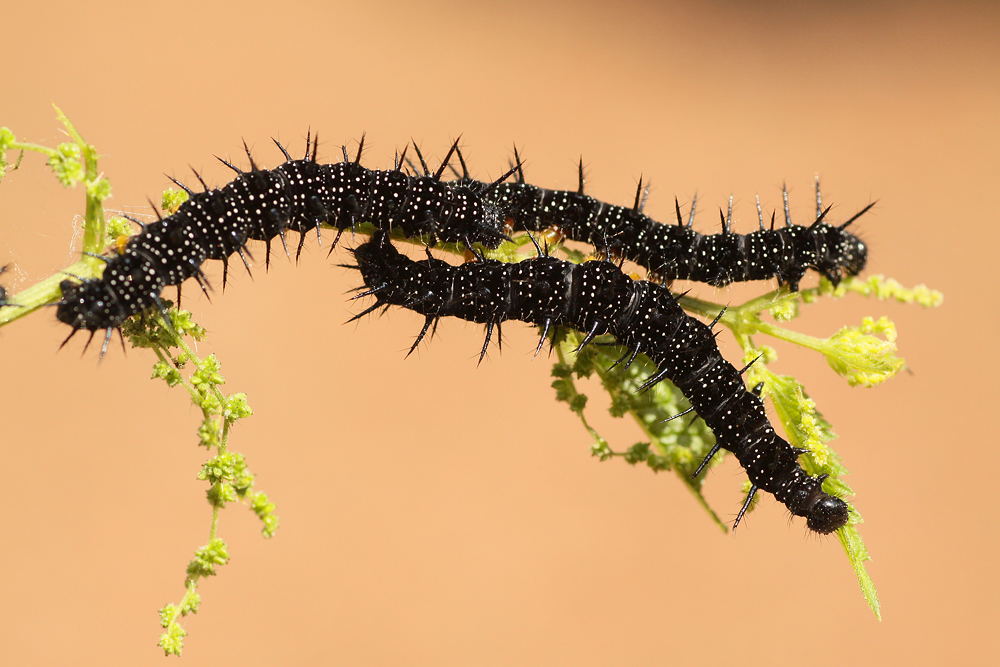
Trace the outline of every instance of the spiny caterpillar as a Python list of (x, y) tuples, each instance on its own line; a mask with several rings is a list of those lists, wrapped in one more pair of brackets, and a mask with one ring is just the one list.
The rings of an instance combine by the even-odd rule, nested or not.
[(229, 257), (237, 252), (249, 271), (247, 241), (265, 241), (269, 263), (272, 239), (279, 237), (287, 253), (286, 230), (300, 233), (299, 253), (307, 232), (329, 225), (339, 230), (334, 247), (342, 232), (366, 221), (382, 229), (400, 228), (406, 236), (423, 235), (438, 241), (495, 247), (504, 239), (503, 222), (493, 206), (483, 200), (482, 194), (499, 183), (462, 185), (442, 182), (440, 177), (458, 143), (454, 144), (437, 173), (413, 176), (400, 169), (406, 150), (391, 170), (370, 170), (359, 164), (364, 138), (353, 161), (343, 148), (344, 161), (325, 165), (316, 162), (317, 142), (308, 143), (305, 158), (296, 160), (276, 141), (287, 161), (272, 170), (258, 168), (248, 150), (251, 168), (247, 172), (222, 159), (238, 176), (221, 189), (209, 189), (197, 174), (205, 189), (198, 193), (175, 181), (190, 197), (173, 214), (146, 225), (117, 252), (104, 259), (107, 265), (101, 278), (80, 281), (66, 280), (61, 283), (62, 295), (56, 317), (77, 330), (107, 330), (102, 355), (114, 330), (131, 316), (153, 305), (162, 308), (160, 294), (164, 288), (194, 277), (207, 293), (208, 285), (201, 265), (210, 258), (224, 263), (223, 285), (226, 279)]
[[(693, 201), (686, 222), (675, 197), (676, 225), (661, 224), (643, 213), (648, 187), (644, 190), (640, 179), (633, 207), (610, 205), (584, 194), (584, 175), (582, 159), (579, 166), (579, 185), (577, 191), (544, 189), (525, 182), (520, 160), (515, 149), (517, 179), (491, 189), (486, 199), (495, 206), (513, 231), (538, 231), (554, 228), (571, 240), (608, 247), (618, 256), (641, 265), (650, 271), (650, 277), (667, 282), (681, 278), (721, 287), (736, 282), (776, 278), (795, 292), (807, 270), (814, 269), (836, 285), (843, 277), (856, 275), (865, 268), (868, 246), (845, 229), (874, 206), (874, 201), (837, 227), (826, 222), (830, 207), (823, 208), (818, 179), (816, 186), (816, 217), (809, 226), (792, 224), (786, 187), (783, 191), (785, 225), (775, 230), (775, 215), (771, 215), (770, 228), (766, 228), (759, 200), (757, 206), (759, 230), (744, 235), (732, 232), (732, 197), (727, 215), (720, 210), (722, 233), (706, 236), (692, 229), (697, 198)], [(455, 183), (474, 184), (463, 163), (463, 173)]]
[(736, 521), (737, 525), (759, 489), (774, 494), (794, 515), (806, 517), (809, 529), (826, 535), (848, 523), (848, 503), (823, 491), (824, 476), (810, 477), (799, 464), (798, 456), (804, 452), (778, 436), (767, 419), (761, 398), (746, 389), (741, 376), (747, 369), (738, 370), (721, 357), (711, 326), (687, 315), (667, 288), (653, 282), (633, 280), (612, 262), (603, 260), (576, 264), (555, 258), (538, 249), (538, 256), (511, 264), (483, 258), (457, 267), (432, 257), (417, 262), (399, 253), (380, 230), (368, 241), (352, 251), (366, 288), (357, 298), (371, 295), (377, 302), (353, 320), (382, 307), (401, 306), (424, 315), (425, 323), (411, 351), (438, 320), (446, 315), (487, 325), (484, 352), (492, 334), (506, 320), (519, 320), (541, 327), (540, 349), (552, 325), (571, 327), (585, 333), (581, 348), (600, 334), (610, 333), (628, 350), (618, 362), (629, 364), (642, 352), (659, 367), (656, 373), (645, 382), (644, 389), (667, 378), (675, 384), (716, 436), (716, 444), (695, 473), (696, 477), (722, 447), (734, 454), (746, 471), (752, 486)]

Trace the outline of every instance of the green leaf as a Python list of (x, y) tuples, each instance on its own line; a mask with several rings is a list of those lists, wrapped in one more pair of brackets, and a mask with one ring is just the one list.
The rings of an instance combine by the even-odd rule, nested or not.
[(897, 349), (895, 342), (897, 336), (895, 326), (887, 317), (881, 317), (877, 322), (870, 317), (865, 317), (860, 327), (844, 327), (828, 340), (824, 350), (828, 363), (837, 373), (846, 378), (851, 386), (862, 385), (868, 387), (873, 387), (895, 375), (905, 364), (904, 359), (894, 356)]
[(71, 187), (85, 178), (85, 167), (81, 147), (73, 142), (65, 142), (58, 146), (55, 153), (50, 158), (48, 164), (53, 170), (58, 180), (66, 187)]

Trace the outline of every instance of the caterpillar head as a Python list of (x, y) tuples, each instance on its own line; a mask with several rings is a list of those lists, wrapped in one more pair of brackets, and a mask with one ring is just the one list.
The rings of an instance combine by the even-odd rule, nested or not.
[(867, 260), (867, 245), (858, 237), (845, 231), (839, 230), (841, 238), (838, 245), (839, 249), (840, 263), (841, 268), (847, 276), (853, 276), (859, 274), (865, 267)]
[(836, 496), (825, 495), (812, 507), (807, 517), (807, 525), (809, 529), (822, 534), (828, 534), (846, 525), (849, 517), (849, 507), (846, 502)]
[(100, 281), (92, 280), (78, 283), (68, 279), (60, 283), (62, 298), (57, 307), (57, 319), (77, 329), (95, 330), (119, 325), (124, 318), (116, 317), (117, 312), (111, 295)]

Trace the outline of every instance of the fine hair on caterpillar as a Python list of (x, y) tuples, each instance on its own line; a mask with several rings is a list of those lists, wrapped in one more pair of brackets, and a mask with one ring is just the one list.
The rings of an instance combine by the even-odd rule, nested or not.
[(721, 448), (733, 453), (746, 471), (752, 486), (735, 523), (738, 524), (759, 489), (773, 494), (793, 515), (806, 517), (809, 529), (826, 535), (847, 524), (850, 509), (845, 501), (822, 490), (824, 476), (810, 477), (797, 461), (802, 452), (777, 435), (767, 419), (761, 398), (746, 389), (741, 373), (721, 356), (711, 327), (686, 314), (668, 289), (652, 282), (633, 280), (610, 261), (600, 260), (576, 264), (553, 257), (539, 249), (538, 256), (510, 264), (484, 258), (457, 266), (432, 257), (417, 262), (399, 253), (382, 230), (352, 251), (365, 286), (357, 297), (373, 296), (376, 303), (352, 319), (360, 318), (378, 308), (401, 306), (426, 316), (414, 347), (441, 317), (450, 316), (487, 325), (484, 353), (494, 330), (509, 319), (538, 325), (542, 331), (540, 348), (552, 326), (566, 326), (585, 333), (581, 348), (601, 334), (612, 334), (627, 351), (617, 363), (631, 364), (640, 352), (658, 366), (643, 388), (668, 379), (676, 385), (716, 436), (716, 444), (698, 469), (697, 475)]

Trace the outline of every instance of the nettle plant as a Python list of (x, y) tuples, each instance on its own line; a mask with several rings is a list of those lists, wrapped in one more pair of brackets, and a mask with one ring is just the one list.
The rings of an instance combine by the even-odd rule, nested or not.
[[(674, 471), (724, 533), (730, 529), (702, 497), (703, 469), (722, 460), (712, 454), (732, 444), (718, 442), (703, 419), (677, 419), (696, 408), (674, 384), (658, 381), (665, 373), (623, 332), (585, 317), (549, 319), (545, 306), (529, 306), (518, 315), (480, 297), (494, 279), (504, 290), (545, 289), (550, 283), (532, 278), (535, 264), (557, 265), (566, 277), (576, 273), (567, 262), (535, 256), (557, 254), (576, 264), (595, 260), (613, 274), (633, 247), (643, 265), (641, 239), (660, 230), (642, 214), (639, 193), (634, 208), (608, 207), (583, 195), (582, 168), (579, 193), (546, 192), (525, 184), (519, 158), (504, 177), (490, 184), (470, 179), (457, 143), (433, 175), (417, 149), (420, 168), (399, 155), (393, 170), (373, 172), (360, 166), (360, 154), (333, 165), (318, 164), (314, 142), (303, 160), (295, 160), (280, 146), (288, 161), (276, 170), (238, 170), (238, 178), (221, 190), (166, 190), (161, 201), (166, 217), (138, 231), (134, 221), (105, 213), (103, 203), (112, 193), (108, 180), (97, 170), (98, 155), (57, 108), (70, 140), (53, 148), (19, 141), (9, 129), (0, 127), (0, 176), (19, 167), (26, 152), (42, 153), (59, 181), (68, 188), (82, 183), (86, 196), (81, 257), (77, 262), (11, 296), (0, 287), (0, 327), (30, 315), (46, 305), (59, 304), (59, 317), (76, 331), (105, 332), (100, 354), (104, 354), (115, 330), (125, 345), (153, 350), (153, 378), (184, 389), (202, 413), (197, 440), (209, 453), (197, 476), (206, 483), (211, 520), (208, 543), (197, 549), (185, 572), (183, 598), (160, 609), (160, 647), (168, 654), (181, 655), (185, 633), (180, 618), (199, 609), (198, 583), (229, 561), (228, 548), (218, 533), (221, 510), (233, 503), (244, 503), (261, 519), (263, 536), (272, 537), (278, 526), (274, 503), (257, 486), (243, 456), (229, 446), (232, 424), (253, 414), (243, 393), (224, 394), (220, 361), (212, 354), (199, 357), (189, 342), (205, 340), (205, 331), (185, 312), (160, 296), (163, 287), (194, 277), (206, 292), (209, 288), (200, 268), (205, 259), (227, 259), (236, 252), (249, 265), (251, 239), (267, 242), (279, 236), (287, 254), (286, 230), (320, 235), (323, 228), (368, 235), (390, 231), (392, 240), (427, 246), (480, 264), (471, 267), (490, 275), (463, 292), (457, 283), (466, 277), (439, 260), (401, 265), (408, 273), (367, 286), (378, 307), (400, 304), (428, 315), (422, 336), (441, 316), (454, 315), (487, 324), (488, 336), (504, 318), (539, 323), (557, 358), (552, 371), (557, 398), (577, 414), (592, 439), (591, 453), (603, 461), (617, 457), (659, 471)], [(815, 530), (835, 533), (853, 567), (870, 608), (880, 618), (878, 596), (863, 564), (869, 557), (856, 526), (863, 521), (854, 506), (844, 501), (853, 493), (842, 477), (848, 472), (829, 444), (835, 435), (799, 382), (768, 370), (777, 352), (757, 339), (769, 336), (819, 352), (851, 386), (875, 387), (905, 367), (896, 353), (896, 329), (888, 318), (867, 318), (822, 340), (782, 326), (799, 316), (801, 304), (856, 295), (932, 307), (941, 303), (941, 294), (922, 286), (909, 289), (881, 276), (839, 278), (840, 265), (823, 270), (817, 288), (795, 289), (806, 268), (823, 264), (815, 256), (793, 271), (774, 264), (706, 278), (716, 284), (756, 278), (752, 271), (769, 271), (786, 285), (735, 307), (674, 295), (633, 275), (634, 284), (618, 275), (630, 294), (659, 294), (690, 313), (731, 329), (743, 352), (740, 386), (734, 398), (714, 398), (732, 411), (727, 402), (770, 400), (787, 436), (785, 463), (820, 496), (844, 507), (842, 519)], [(578, 380), (596, 375), (610, 398), (612, 417), (632, 416), (643, 433), (643, 441), (618, 451), (590, 425)], [(817, 220), (810, 226), (761, 227), (759, 240), (783, 234), (781, 242), (825, 234), (863, 245), (842, 230), (858, 216), (838, 227), (828, 225), (817, 201)], [(571, 212), (587, 209), (609, 217), (603, 228), (614, 231), (591, 256), (561, 243), (565, 237), (598, 245), (599, 228), (574, 227)], [(743, 463), (751, 478), (743, 485), (748, 499), (741, 513), (754, 509), (759, 478), (777, 474), (772, 463)], [(665, 259), (667, 242), (662, 240), (649, 275), (670, 274), (679, 262)], [(383, 195), (363, 200), (335, 193), (362, 181)], [(454, 152), (464, 170), (453, 182), (440, 179)], [(730, 210), (716, 244), (723, 252), (737, 235), (729, 233)], [(687, 229), (671, 228), (670, 237), (692, 238), (693, 205)], [(551, 202), (547, 208), (517, 208), (521, 202)], [(621, 225), (644, 224), (649, 232), (631, 233)], [(588, 265), (586, 275), (601, 275), (601, 266)], [(600, 297), (592, 298), (588, 307), (601, 311)], [(446, 214), (432, 206), (444, 200)], [(186, 226), (171, 223), (186, 215)], [(616, 235), (628, 239), (616, 248)], [(557, 325), (574, 323), (584, 331)]]

